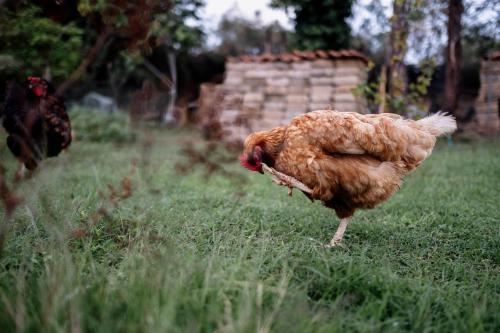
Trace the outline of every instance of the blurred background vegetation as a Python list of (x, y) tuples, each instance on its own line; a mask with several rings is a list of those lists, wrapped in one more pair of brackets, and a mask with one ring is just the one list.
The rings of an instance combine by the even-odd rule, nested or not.
[(76, 134), (74, 139), (78, 141), (99, 142), (130, 143), (134, 142), (136, 138), (136, 135), (131, 125), (128, 117), (123, 113), (116, 112), (111, 114), (101, 112), (92, 108), (78, 107), (74, 107), (71, 111), (72, 126)]
[[(156, 93), (150, 118), (165, 122), (189, 122), (191, 118), (178, 113), (195, 111), (201, 82), (222, 83), (226, 57), (247, 54), (282, 53), (293, 50), (354, 48), (362, 51), (372, 60), (368, 81), (357, 89), (357, 93), (367, 98), (369, 110), (374, 113), (380, 110), (411, 114), (411, 107), (426, 112), (442, 109), (455, 114), (460, 104), (472, 105), (480, 86), (479, 71), (481, 59), (500, 48), (500, 5), (498, 1), (478, 0), (386, 0), (271, 0), (268, 5), (287, 14), (292, 28), (285, 27), (277, 21), (264, 24), (258, 11), (253, 18), (242, 15), (236, 5), (222, 16), (216, 29), (210, 29), (202, 18), (206, 0), (135, 0), (31, 1), (5, 0), (0, 2), (0, 102), (6, 81), (12, 79), (20, 80), (29, 75), (41, 75), (52, 80), (68, 100), (78, 101), (89, 92), (94, 91), (113, 98), (120, 108), (129, 110), (134, 94), (143, 91), (145, 82)], [(468, 116), (463, 112), (458, 114), (459, 119)]]

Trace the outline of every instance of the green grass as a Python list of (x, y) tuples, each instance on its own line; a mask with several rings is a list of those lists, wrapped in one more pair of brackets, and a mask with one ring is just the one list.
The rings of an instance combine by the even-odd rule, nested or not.
[[(192, 136), (190, 132), (157, 132), (150, 159), (144, 156), (142, 140), (131, 146), (76, 142), (67, 153), (45, 162), (40, 170), (16, 191), (25, 198), (10, 224), (10, 230), (0, 260), (0, 332), (20, 331), (33, 332), (332, 332), (358, 331), (363, 332), (500, 332), (500, 292), (499, 258), (500, 244), (500, 141), (459, 143), (451, 148), (442, 143), (424, 164), (407, 178), (402, 188), (392, 199), (373, 210), (358, 212), (348, 228), (344, 248), (326, 249), (321, 246), (330, 240), (339, 223), (333, 212), (297, 193), (289, 199), (285, 189), (272, 184), (267, 176), (251, 174), (234, 164), (228, 167), (247, 176), (248, 183), (240, 184), (218, 175), (207, 180), (201, 168), (188, 175), (177, 175), (174, 166), (180, 159), (180, 142)], [(117, 201), (115, 206), (103, 197), (109, 196), (108, 183), (119, 189), (121, 180), (130, 172), (133, 192), (131, 197)], [(0, 156), (12, 174), (16, 163), (6, 150), (2, 136)], [(108, 214), (95, 214), (103, 205)]]

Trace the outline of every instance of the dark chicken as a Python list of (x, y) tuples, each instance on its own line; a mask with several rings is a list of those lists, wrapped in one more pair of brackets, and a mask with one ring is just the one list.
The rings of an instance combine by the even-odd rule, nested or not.
[(55, 90), (51, 83), (44, 79), (37, 77), (28, 77), (25, 88), (13, 81), (7, 85), (4, 107), (3, 120), (3, 126), (8, 134), (7, 145), (16, 158), (29, 170), (34, 170), (44, 158), (57, 156), (61, 151), (69, 146), (71, 142), (71, 125), (63, 100), (55, 95)]

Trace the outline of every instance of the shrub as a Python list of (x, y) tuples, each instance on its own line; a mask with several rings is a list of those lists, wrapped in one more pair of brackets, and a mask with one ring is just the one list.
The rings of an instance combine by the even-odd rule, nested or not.
[(100, 142), (108, 142), (125, 143), (135, 141), (136, 136), (132, 129), (127, 115), (120, 112), (108, 113), (94, 109), (77, 106), (71, 108), (69, 114), (75, 136), (75, 140), (81, 141)]

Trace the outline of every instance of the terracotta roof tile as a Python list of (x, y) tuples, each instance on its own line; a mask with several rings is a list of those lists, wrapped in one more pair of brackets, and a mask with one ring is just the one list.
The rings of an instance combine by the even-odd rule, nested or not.
[(340, 52), (334, 50), (330, 50), (329, 52), (328, 50), (328, 55), (329, 53), (330, 58), (340, 58), (341, 56)]
[(275, 55), (271, 54), (255, 55), (243, 55), (235, 57), (228, 57), (229, 62), (287, 62), (309, 61), (317, 59), (358, 59), (369, 63), (369, 58), (359, 51), (353, 50), (341, 50), (337, 51), (333, 50), (325, 50), (303, 51), (296, 50), (290, 53), (286, 53)]
[(323, 59), (328, 59), (329, 57), (329, 55), (327, 51), (321, 50), (316, 50), (315, 52), (317, 57)]
[(495, 51), (490, 53), (485, 57), (485, 58), (489, 60), (497, 61), (500, 60), (500, 51)]

